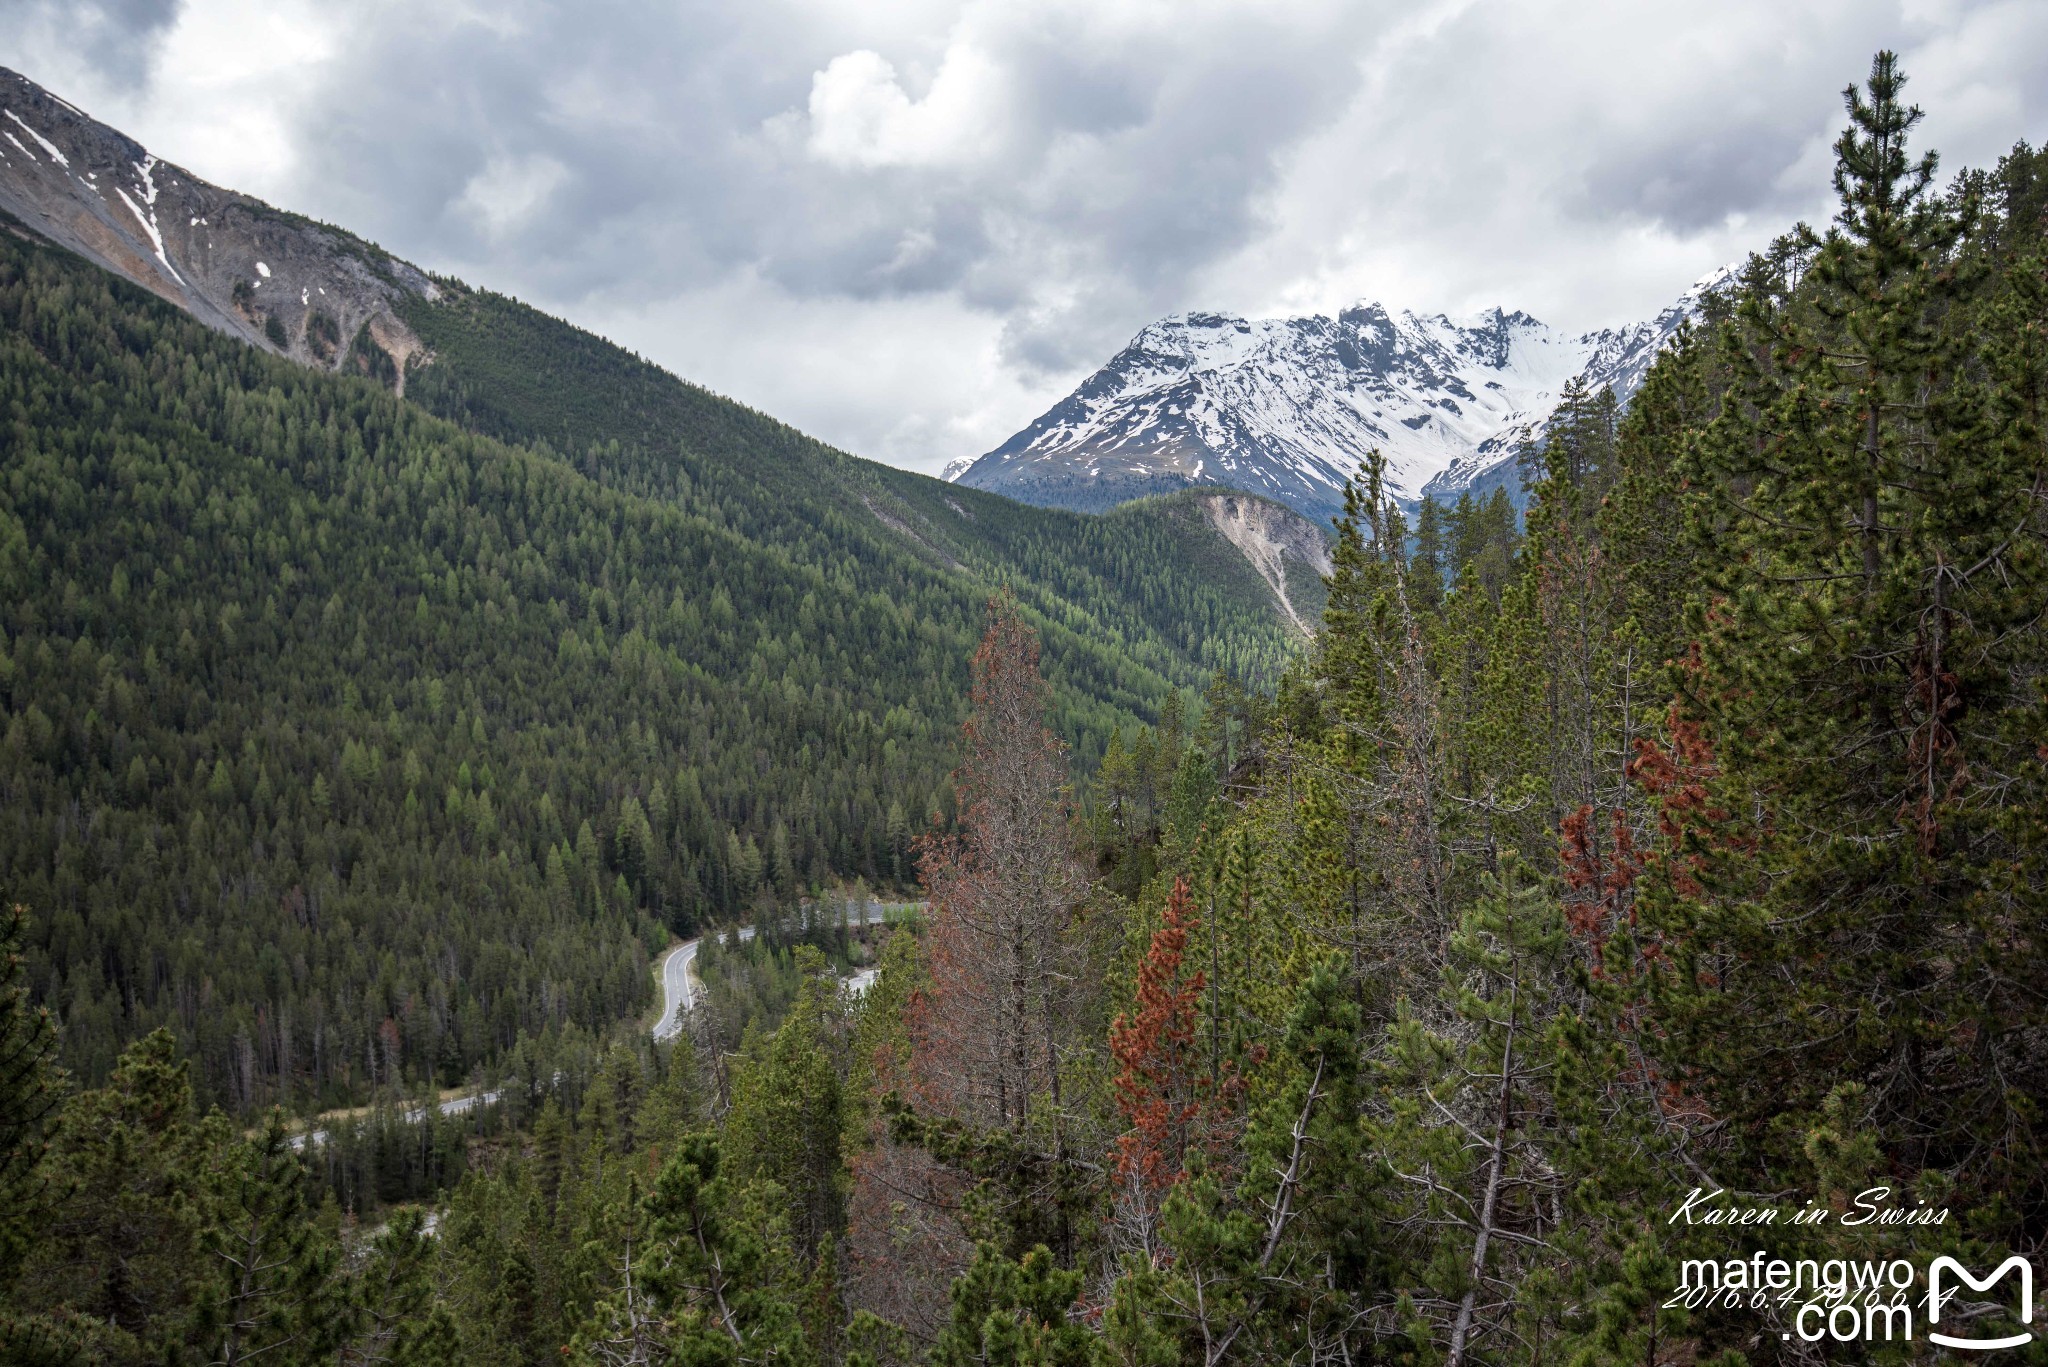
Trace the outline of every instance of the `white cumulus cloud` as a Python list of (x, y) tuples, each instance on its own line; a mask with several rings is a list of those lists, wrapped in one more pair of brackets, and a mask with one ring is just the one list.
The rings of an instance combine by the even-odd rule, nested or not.
[(943, 166), (967, 163), (987, 148), (996, 133), (1001, 72), (972, 48), (951, 49), (927, 93), (915, 100), (902, 87), (895, 67), (877, 52), (860, 50), (838, 56), (813, 77), (808, 103), (810, 155), (839, 167)]

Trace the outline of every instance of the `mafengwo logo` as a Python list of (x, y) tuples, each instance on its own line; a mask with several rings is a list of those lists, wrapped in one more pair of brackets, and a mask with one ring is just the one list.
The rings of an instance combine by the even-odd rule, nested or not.
[[(1782, 1338), (1811, 1344), (1927, 1341), (1961, 1352), (1987, 1352), (2020, 1347), (2033, 1342), (2034, 1268), (2023, 1255), (2008, 1256), (1983, 1278), (1952, 1256), (1942, 1255), (1923, 1265), (1913, 1260), (1787, 1258), (1757, 1247), (1746, 1256), (1681, 1260), (1675, 1293), (1663, 1304), (1670, 1309), (1756, 1310), (1771, 1317)], [(1753, 1229), (1838, 1225), (1846, 1229), (1946, 1226), (1949, 1210), (1923, 1202), (1909, 1208), (1892, 1203), (1890, 1186), (1863, 1191), (1841, 1212), (1810, 1199), (1800, 1210), (1730, 1203), (1724, 1191), (1695, 1188), (1666, 1223)], [(1987, 1332), (2011, 1314), (2010, 1289), (2017, 1282), (2017, 1334)]]
[(2017, 1271), (2019, 1279), (2019, 1323), (2029, 1325), (2032, 1321), (2033, 1299), (2032, 1267), (2024, 1258), (2016, 1255), (2009, 1258), (1981, 1281), (1953, 1257), (1943, 1256), (1935, 1259), (1928, 1271), (1929, 1340), (1959, 1350), (1987, 1351), (2022, 1346), (2032, 1340), (2031, 1330), (1995, 1339), (1974, 1338), (1948, 1334), (1932, 1328), (1941, 1321), (1942, 1310), (1954, 1293), (1944, 1294), (1944, 1271), (1949, 1272), (1975, 1292), (1987, 1292), (2010, 1272)]

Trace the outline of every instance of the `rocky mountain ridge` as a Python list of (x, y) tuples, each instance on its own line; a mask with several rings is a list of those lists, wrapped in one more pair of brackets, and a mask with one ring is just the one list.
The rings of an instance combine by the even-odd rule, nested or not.
[(1569, 336), (1523, 313), (1497, 309), (1459, 321), (1363, 303), (1330, 316), (1252, 320), (1219, 313), (1180, 314), (1152, 324), (1063, 401), (990, 453), (948, 466), (945, 478), (1036, 503), (1096, 510), (1136, 496), (1197, 484), (1232, 486), (1274, 498), (1315, 519), (1340, 511), (1343, 485), (1369, 449), (1387, 456), (1389, 482), (1400, 500), (1449, 499), (1507, 465), (1524, 439), (1538, 439), (1569, 381), (1631, 395), (1658, 352), (1709, 292), (1730, 278), (1726, 269), (1705, 277), (1652, 320)]
[(406, 372), (427, 360), (425, 349), (400, 313), (406, 297), (436, 298), (439, 288), (423, 272), (350, 234), (276, 209), (259, 200), (206, 183), (10, 69), (0, 68), (0, 210), (25, 227), (182, 308), (208, 325), (276, 354), (331, 371), (350, 367), (403, 389)]

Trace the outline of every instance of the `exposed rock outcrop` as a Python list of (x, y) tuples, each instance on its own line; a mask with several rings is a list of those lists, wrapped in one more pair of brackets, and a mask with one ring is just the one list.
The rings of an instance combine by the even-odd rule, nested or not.
[(1213, 526), (1240, 551), (1271, 589), (1283, 613), (1305, 634), (1313, 634), (1313, 624), (1298, 610), (1288, 591), (1288, 561), (1293, 560), (1317, 575), (1327, 575), (1331, 568), (1331, 552), (1326, 538), (1307, 519), (1280, 504), (1258, 497), (1226, 491), (1202, 492), (1194, 500)]
[(409, 296), (436, 298), (439, 289), (424, 273), (344, 231), (313, 222), (196, 178), (14, 72), (0, 68), (0, 209), (27, 228), (177, 305), (208, 325), (310, 366), (378, 375), (402, 392), (406, 372), (429, 358), (398, 307)]

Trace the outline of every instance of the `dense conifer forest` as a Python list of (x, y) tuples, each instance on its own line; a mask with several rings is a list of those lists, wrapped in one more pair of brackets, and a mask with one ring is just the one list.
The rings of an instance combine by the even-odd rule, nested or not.
[[(662, 463), (628, 401), (587, 406), (450, 355), (434, 420), (381, 394), (259, 363), (41, 253), (13, 248), (0, 282), (12, 431), (5, 576), (36, 587), (6, 624), (8, 875), (17, 901), (0, 995), (0, 1355), (23, 1361), (831, 1365), (1660, 1364), (1933, 1360), (1923, 1274), (1944, 1255), (1980, 1273), (2048, 1246), (2048, 426), (2048, 153), (1940, 180), (1891, 55), (1878, 55), (1836, 147), (1837, 220), (1777, 240), (1673, 342), (1628, 406), (1576, 392), (1526, 462), (1526, 517), (1493, 500), (1402, 515), (1369, 455), (1349, 490), (1319, 635), (1269, 686), (1224, 674), (1180, 695), (1193, 659), (1166, 647), (1143, 713), (1085, 691), (1115, 653), (1078, 661), (1042, 580), (957, 607), (967, 582), (900, 570), (924, 612), (846, 590), (866, 615), (802, 617), (844, 574), (828, 522), (807, 558), (773, 556), (745, 481), (824, 454), (739, 414), (765, 454), (737, 472)], [(475, 1056), (467, 1020), (511, 1052), (502, 1102), (449, 1123), (377, 1113), (295, 1153), (281, 1114), (237, 1120), (236, 1050), (177, 1011), (251, 1023), (341, 1000), (327, 984), (387, 993), (353, 1016), (457, 1031), (450, 1073)], [(759, 934), (707, 960), (716, 1002), (672, 1047), (620, 1027), (663, 927), (754, 902)], [(795, 894), (833, 876), (912, 880), (929, 907), (859, 950)], [(2010, 1299), (1972, 1291), (1941, 1306), (1940, 1330), (1982, 1340), (2025, 1330)], [(984, 564), (1056, 552), (1015, 512)], [(712, 610), (679, 586), (744, 584), (761, 617)], [(1113, 583), (1114, 545), (1085, 540), (1063, 572)], [(1803, 1291), (1747, 1278), (1771, 1259), (1815, 1269)], [(379, 1036), (335, 1052), (348, 1068), (395, 1067)], [(873, 955), (881, 972), (864, 994), (842, 989), (836, 966)], [(1850, 1281), (1850, 1266), (1908, 1271), (1897, 1297)], [(482, 295), (489, 330), (539, 324)], [(1119, 601), (1095, 617), (1138, 624), (1163, 607)], [(866, 674), (823, 674), (832, 649), (859, 650)], [(1765, 1229), (1696, 1215), (1782, 1210)], [(139, 1021), (94, 1002), (162, 1001)]]
[[(1263, 585), (1190, 507), (1168, 502), (1105, 519), (1045, 513), (965, 490), (946, 537), (904, 538), (862, 506), (893, 498), (896, 520), (923, 516), (858, 463), (508, 302), (481, 297), (475, 337), (447, 324), (433, 334), (449, 359), (414, 378), (430, 397), (446, 375), (528, 376), (531, 415), (476, 423), (529, 446), (458, 428), (366, 381), (312, 373), (226, 340), (72, 258), (0, 233), (0, 312), (8, 455), (0, 504), (5, 820), (0, 885), (36, 912), (31, 980), (64, 1021), (63, 1060), (83, 1080), (105, 1079), (123, 1045), (168, 1024), (195, 1062), (201, 1095), (240, 1111), (364, 1099), (380, 1086), (460, 1082), (519, 1043), (570, 1026), (600, 1030), (650, 1004), (648, 957), (668, 936), (848, 877), (895, 885), (911, 878), (910, 840), (951, 802), (942, 782), (981, 602), (993, 584), (1012, 583), (1057, 650), (1060, 726), (1090, 752), (1217, 668), (1276, 671), (1294, 646)], [(641, 410), (605, 391), (623, 369), (652, 412), (627, 435), (668, 434), (660, 461), (605, 427)]]

